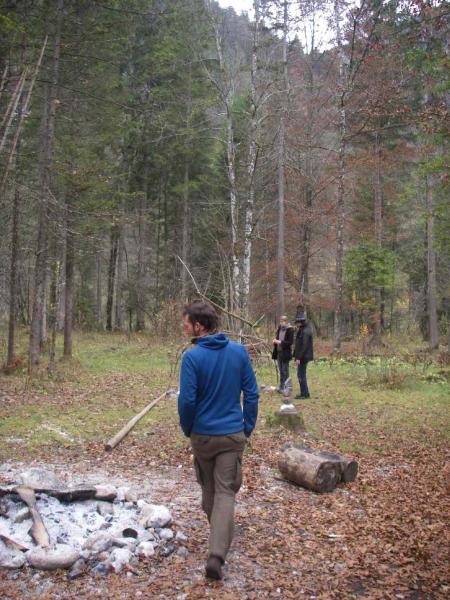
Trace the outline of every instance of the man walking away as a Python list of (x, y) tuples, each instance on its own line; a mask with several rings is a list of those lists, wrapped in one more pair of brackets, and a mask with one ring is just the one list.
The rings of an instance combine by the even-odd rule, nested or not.
[(292, 358), (292, 352), (291, 348), (294, 340), (294, 332), (293, 327), (289, 324), (287, 316), (282, 315), (280, 319), (280, 323), (273, 341), (274, 348), (272, 354), (272, 359), (277, 360), (280, 379), (279, 392), (283, 394), (285, 383), (289, 376), (289, 362)]
[[(258, 390), (255, 376), (247, 351), (242, 345), (232, 342), (222, 333), (218, 333), (218, 315), (209, 303), (197, 301), (185, 306), (183, 314), (183, 329), (186, 336), (193, 338), (194, 347), (183, 354), (180, 376), (180, 389), (178, 408), (181, 428), (186, 436), (190, 437), (197, 480), (202, 489), (202, 506), (210, 524), (209, 553), (206, 565), (206, 576), (215, 579), (222, 579), (222, 568), (233, 537), (235, 496), (242, 483), (242, 457), (246, 439), (251, 435), (256, 423), (258, 408)], [(241, 407), (241, 392), (243, 392), (243, 404)]]
[(300, 394), (296, 395), (294, 399), (299, 399), (310, 398), (306, 373), (308, 362), (313, 360), (313, 334), (312, 329), (306, 319), (306, 315), (303, 313), (299, 313), (295, 319), (295, 323), (298, 324), (298, 329), (295, 342), (294, 356), (300, 388)]

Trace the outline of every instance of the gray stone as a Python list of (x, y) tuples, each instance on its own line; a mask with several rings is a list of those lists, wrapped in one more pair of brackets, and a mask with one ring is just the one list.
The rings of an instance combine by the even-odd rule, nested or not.
[(158, 534), (161, 540), (163, 540), (167, 541), (173, 539), (174, 535), (174, 534), (172, 530), (167, 528), (162, 528), (159, 532)]
[(102, 531), (100, 531), (95, 534), (91, 536), (84, 542), (83, 546), (83, 550), (87, 550), (94, 554), (99, 553), (110, 548), (112, 545), (112, 541), (113, 539), (111, 535)]
[(67, 487), (60, 479), (59, 480), (53, 472), (47, 469), (39, 468), (30, 468), (19, 475), (19, 480), (22, 485), (33, 488), (37, 488), (58, 489)]
[(35, 568), (46, 570), (59, 569), (59, 568), (66, 569), (70, 568), (78, 559), (80, 557), (80, 553), (69, 545), (57, 544), (55, 546), (47, 548), (36, 548), (29, 551), (26, 554), (29, 564)]
[(126, 494), (130, 492), (130, 488), (126, 486), (122, 486), (118, 488), (117, 493), (117, 500), (121, 502), (124, 502), (126, 499)]
[(188, 539), (188, 537), (183, 533), (179, 531), (177, 531), (175, 538), (178, 541), (186, 542)]
[(155, 528), (158, 527), (164, 527), (170, 523), (172, 519), (172, 516), (169, 510), (163, 505), (146, 504), (140, 508), (139, 522), (146, 528), (151, 527)]
[(114, 514), (114, 507), (111, 503), (103, 501), (99, 501), (98, 503), (97, 501), (97, 511), (100, 515), (105, 517), (110, 514)]
[(133, 552), (138, 544), (137, 540), (133, 538), (113, 538), (113, 546), (120, 548), (126, 548)]
[(15, 569), (20, 568), (26, 563), (26, 559), (23, 553), (19, 551), (2, 547), (0, 550), (0, 568), (11, 569)]
[(126, 503), (127, 502), (130, 502), (136, 504), (138, 501), (138, 495), (136, 491), (129, 489), (124, 493)]
[(161, 556), (166, 557), (173, 553), (175, 550), (175, 546), (173, 543), (169, 543), (165, 545), (160, 549), (160, 554)]
[(86, 571), (87, 567), (87, 565), (84, 559), (80, 558), (73, 565), (68, 575), (68, 578), (72, 580), (77, 578), (81, 576)]
[(111, 553), (110, 558), (110, 562), (111, 566), (116, 573), (122, 572), (123, 567), (129, 564), (132, 558), (133, 554), (129, 549), (123, 548), (115, 548)]
[(0, 499), (0, 516), (6, 516), (9, 510), (9, 503), (4, 499)]
[(105, 576), (112, 570), (110, 565), (109, 562), (103, 561), (105, 562), (101, 562), (94, 566), (94, 567), (91, 571), (93, 575), (98, 576)]
[(146, 542), (141, 542), (138, 546), (136, 551), (139, 556), (142, 556), (147, 558), (155, 554), (154, 544), (153, 543), (149, 541), (144, 541)]
[(96, 498), (102, 498), (103, 500), (107, 499), (112, 502), (117, 498), (117, 490), (115, 486), (108, 484), (102, 484), (94, 486), (96, 490)]

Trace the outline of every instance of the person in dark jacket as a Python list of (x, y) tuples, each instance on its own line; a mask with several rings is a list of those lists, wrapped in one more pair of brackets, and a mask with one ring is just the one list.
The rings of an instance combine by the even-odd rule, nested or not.
[(294, 339), (294, 328), (289, 324), (287, 316), (282, 315), (280, 319), (280, 324), (277, 330), (273, 345), (272, 359), (277, 360), (280, 379), (279, 392), (283, 394), (285, 383), (289, 376), (289, 363), (292, 358), (292, 346)]
[[(184, 353), (181, 366), (178, 408), (181, 428), (186, 436), (190, 437), (197, 480), (202, 489), (202, 506), (210, 524), (209, 553), (206, 565), (206, 576), (215, 579), (222, 579), (222, 568), (233, 537), (235, 496), (242, 483), (242, 457), (246, 439), (250, 436), (255, 426), (258, 412), (258, 387), (249, 356), (244, 346), (231, 341), (222, 333), (217, 332), (219, 316), (209, 303), (197, 301), (185, 306), (183, 314), (183, 328), (186, 336), (193, 338), (194, 347)], [(243, 392), (243, 402), (241, 406), (241, 392)]]
[(303, 313), (299, 313), (295, 319), (295, 323), (298, 324), (298, 329), (295, 341), (294, 358), (297, 368), (297, 372), (300, 388), (300, 393), (294, 397), (298, 399), (310, 398), (310, 394), (308, 388), (306, 372), (308, 363), (313, 360), (313, 334), (312, 329), (306, 319), (306, 315)]

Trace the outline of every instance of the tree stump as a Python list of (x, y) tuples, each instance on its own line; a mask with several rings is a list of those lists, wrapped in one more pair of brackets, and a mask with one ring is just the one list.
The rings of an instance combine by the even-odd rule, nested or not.
[(275, 412), (271, 420), (272, 424), (276, 425), (280, 425), (291, 431), (295, 433), (303, 432), (305, 430), (305, 426), (303, 418), (301, 414), (296, 409), (291, 410), (280, 410)]
[(289, 446), (283, 451), (278, 462), (278, 466), (281, 473), (285, 478), (308, 489), (321, 493), (332, 491), (340, 481), (342, 476), (341, 468), (338, 462), (293, 446)]

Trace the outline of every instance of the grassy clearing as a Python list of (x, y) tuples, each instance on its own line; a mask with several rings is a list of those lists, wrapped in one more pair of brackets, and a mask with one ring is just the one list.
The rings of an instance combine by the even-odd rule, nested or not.
[[(12, 376), (0, 376), (0, 388), (5, 387), (9, 401), (0, 408), (0, 437), (3, 457), (32, 452), (39, 446), (75, 448), (87, 442), (108, 439), (132, 416), (167, 387), (177, 348), (164, 346), (144, 335), (134, 335), (130, 338), (123, 334), (85, 333), (78, 332), (74, 339), (75, 355), (69, 363), (59, 362), (56, 373), (50, 379), (44, 369), (41, 376), (28, 385), (23, 369)], [(330, 442), (345, 452), (384, 454), (398, 442), (417, 442), (442, 446), (448, 437), (448, 403), (450, 388), (448, 380), (440, 375), (436, 366), (411, 365), (395, 358), (387, 362), (354, 358), (350, 359), (319, 360), (309, 365), (308, 372), (312, 398), (299, 404), (309, 432), (319, 439)], [(176, 401), (163, 400), (137, 425), (134, 435), (140, 436), (177, 424)], [(260, 420), (257, 435), (264, 436), (267, 429), (264, 419), (279, 407), (280, 397), (275, 393), (264, 393), (261, 397)], [(257, 368), (258, 383), (276, 385), (276, 374), (272, 365), (268, 362)], [(298, 386), (295, 375), (295, 368), (291, 367), (296, 393)]]

